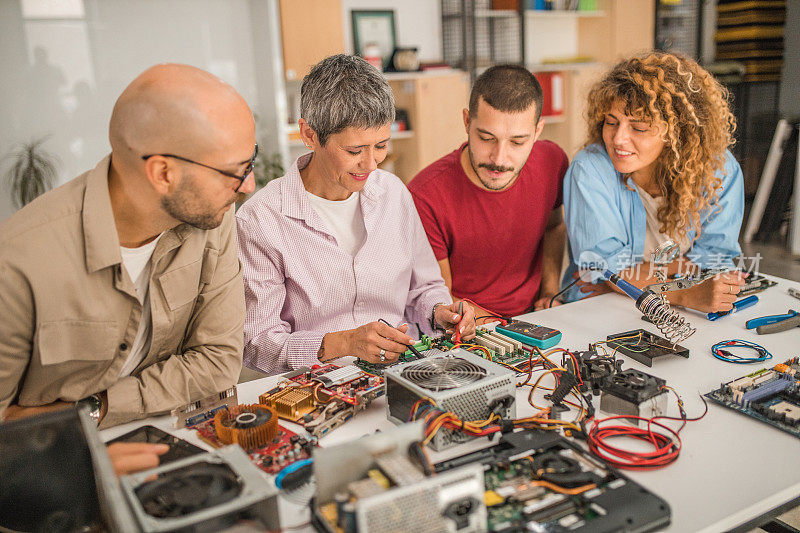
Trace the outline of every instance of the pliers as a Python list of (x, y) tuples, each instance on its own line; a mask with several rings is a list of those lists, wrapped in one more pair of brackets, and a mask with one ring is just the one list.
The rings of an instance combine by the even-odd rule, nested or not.
[(800, 325), (800, 313), (790, 309), (787, 314), (765, 316), (753, 319), (747, 321), (745, 325), (747, 329), (756, 329), (758, 334), (767, 334), (780, 332), (789, 330)]

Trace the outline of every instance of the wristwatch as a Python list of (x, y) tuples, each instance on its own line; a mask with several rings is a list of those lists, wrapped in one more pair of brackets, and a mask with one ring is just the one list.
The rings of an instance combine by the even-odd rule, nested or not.
[(75, 406), (79, 408), (82, 406), (88, 407), (88, 413), (90, 417), (95, 423), (99, 425), (102, 406), (102, 401), (99, 394), (93, 394), (75, 402)]
[(435, 314), (438, 306), (448, 305), (442, 302), (434, 304), (430, 320), (430, 326), (433, 331), (445, 331), (445, 328), (438, 324), (435, 319)]

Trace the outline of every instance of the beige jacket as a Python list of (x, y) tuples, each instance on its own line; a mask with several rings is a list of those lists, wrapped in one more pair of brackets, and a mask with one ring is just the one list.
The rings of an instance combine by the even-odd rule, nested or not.
[(206, 231), (182, 224), (163, 234), (151, 258), (150, 300), (152, 308), (152, 341), (149, 353), (129, 377), (118, 377), (134, 340), (142, 310), (127, 272), (123, 274), (119, 241), (112, 212), (107, 181), (110, 155), (90, 171), (39, 198), (0, 225), (0, 413), (11, 403), (32, 407), (60, 400), (71, 402), (106, 389), (109, 410), (100, 427), (107, 427), (166, 411), (236, 385), (241, 367), (245, 307), (233, 212), (227, 212), (221, 227)]

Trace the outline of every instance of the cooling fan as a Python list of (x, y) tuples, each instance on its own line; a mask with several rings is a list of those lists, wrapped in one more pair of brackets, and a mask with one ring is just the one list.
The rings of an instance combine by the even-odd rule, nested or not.
[(137, 528), (126, 528), (119, 531), (139, 531), (143, 533), (162, 533), (168, 531), (218, 531), (227, 530), (244, 520), (255, 525), (258, 530), (275, 530), (279, 528), (279, 517), (277, 497), (278, 491), (272, 483), (266, 481), (262, 473), (250, 460), (240, 446), (227, 446), (210, 452), (198, 454), (147, 470), (123, 476), (119, 480), (120, 487), (138, 524)]
[(196, 464), (177, 470), (141, 486), (135, 492), (143, 508), (148, 515), (158, 518), (183, 517), (201, 510), (219, 505), (230, 501), (237, 497), (241, 491), (241, 487), (234, 472), (227, 465), (206, 463), (207, 464)]
[[(668, 393), (664, 388), (666, 384), (665, 380), (635, 369), (625, 369), (607, 379), (601, 386), (601, 396), (600, 409), (609, 414), (640, 417), (645, 419), (657, 416), (666, 414)], [(641, 426), (647, 423), (646, 420), (636, 420), (637, 424)]]
[[(387, 407), (389, 419), (398, 424), (407, 423), (414, 403), (423, 398), (430, 399), (440, 410), (452, 412), (464, 421), (478, 421), (488, 419), (494, 408), (503, 419), (515, 418), (515, 372), (460, 348), (456, 348), (441, 355), (430, 356), (423, 360), (413, 361), (389, 367), (384, 372), (387, 390)], [(441, 429), (434, 437), (430, 444), (433, 449), (438, 450), (474, 438), (456, 431)]]
[(404, 367), (401, 373), (402, 377), (419, 386), (432, 391), (439, 391), (452, 389), (476, 382), (487, 375), (486, 370), (460, 357), (440, 358), (427, 360)]
[(279, 431), (277, 414), (270, 406), (257, 404), (250, 405), (239, 405), (233, 408), (220, 410), (215, 414), (214, 423), (217, 436), (224, 444), (238, 444), (247, 451), (266, 445), (270, 441), (278, 436)]

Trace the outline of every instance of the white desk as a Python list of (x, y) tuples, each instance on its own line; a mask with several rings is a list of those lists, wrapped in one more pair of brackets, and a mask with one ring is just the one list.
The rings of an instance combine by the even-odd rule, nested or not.
[[(689, 423), (681, 433), (683, 448), (679, 460), (662, 470), (637, 472), (625, 471), (628, 475), (666, 500), (672, 508), (672, 524), (668, 531), (684, 533), (691, 531), (716, 532), (745, 526), (748, 522), (800, 497), (800, 440), (760, 422), (709, 402), (709, 412), (703, 420)], [(702, 402), (698, 395), (717, 388), (720, 384), (760, 368), (768, 367), (797, 355), (800, 350), (800, 329), (760, 336), (743, 328), (747, 319), (766, 315), (787, 313), (787, 309), (800, 307), (800, 302), (785, 293), (788, 287), (800, 288), (800, 284), (775, 278), (780, 284), (759, 294), (760, 302), (755, 306), (712, 323), (696, 314), (684, 313), (698, 330), (691, 338), (681, 344), (690, 349), (690, 358), (671, 357), (658, 360), (649, 368), (624, 356), (625, 366), (639, 369), (665, 379), (683, 397), (689, 418), (702, 412)], [(657, 332), (654, 326), (641, 320), (632, 300), (618, 294), (610, 294), (520, 317), (525, 320), (556, 328), (564, 332), (560, 347), (584, 350), (590, 342), (606, 339), (607, 335), (639, 328)], [(323, 446), (344, 442), (392, 426), (385, 416), (385, 398), (380, 398), (366, 410), (321, 440)], [(775, 357), (770, 361), (755, 365), (734, 365), (712, 358), (710, 346), (720, 340), (733, 338), (749, 339), (766, 347)], [(151, 423), (193, 442), (200, 442), (193, 431), (171, 429), (171, 418), (163, 417), (129, 424), (103, 431), (106, 441), (144, 423)], [(239, 403), (255, 403), (258, 395), (274, 386), (280, 377), (274, 376), (238, 385)], [(282, 519), (285, 527), (307, 521), (307, 512), (282, 501)], [(527, 403), (526, 388), (518, 391), (517, 416), (526, 416), (535, 412)], [(444, 452), (449, 458), (475, 449), (474, 442)], [(670, 399), (670, 414), (677, 415), (675, 401)], [(433, 459), (440, 460), (445, 455), (437, 454)]]

